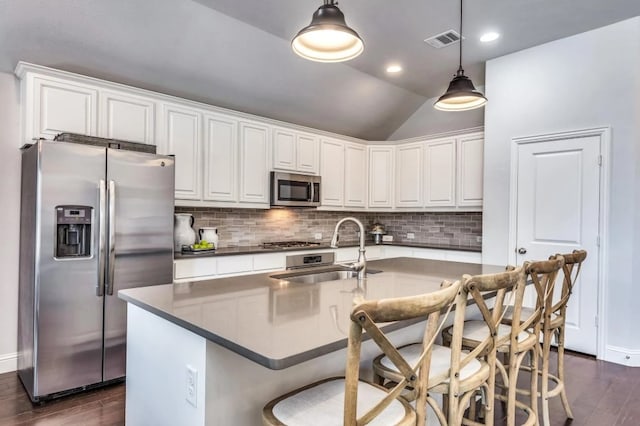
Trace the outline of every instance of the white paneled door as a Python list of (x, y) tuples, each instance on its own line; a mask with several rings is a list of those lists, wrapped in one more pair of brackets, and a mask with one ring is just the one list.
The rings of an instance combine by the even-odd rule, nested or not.
[[(585, 249), (589, 253), (568, 304), (566, 334), (566, 348), (595, 355), (597, 350), (598, 277), (600, 205), (601, 142), (599, 134), (519, 144), (517, 148), (517, 221), (516, 256), (518, 265), (527, 260), (544, 260), (556, 253), (569, 253), (576, 249)], [(559, 292), (561, 288), (561, 278), (558, 279), (555, 290)]]

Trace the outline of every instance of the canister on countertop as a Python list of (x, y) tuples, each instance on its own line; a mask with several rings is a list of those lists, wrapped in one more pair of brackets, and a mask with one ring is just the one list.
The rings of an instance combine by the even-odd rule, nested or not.
[(384, 225), (383, 225), (379, 223), (375, 223), (372, 227), (370, 234), (372, 234), (373, 238), (375, 244), (381, 244), (382, 242), (382, 236), (386, 234), (385, 228)]

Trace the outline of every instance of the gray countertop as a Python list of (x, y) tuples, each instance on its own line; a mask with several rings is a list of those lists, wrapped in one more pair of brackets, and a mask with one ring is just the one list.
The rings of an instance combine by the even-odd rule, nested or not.
[[(354, 295), (358, 294), (367, 299), (376, 299), (407, 296), (435, 291), (444, 279), (452, 281), (458, 279), (464, 274), (496, 273), (504, 270), (503, 266), (483, 265), (409, 258), (395, 258), (368, 262), (368, 268), (384, 271), (369, 275), (359, 287), (356, 278), (312, 284), (300, 284), (270, 277), (278, 273), (267, 273), (194, 282), (170, 284), (122, 290), (117, 294), (121, 299), (138, 306), (270, 369), (282, 369), (346, 347), (350, 312)], [(387, 324), (386, 330), (400, 329), (411, 323)]]
[[(174, 253), (174, 259), (188, 259), (196, 257), (224, 256), (233, 255), (264, 253), (286, 252), (325, 249), (330, 249), (329, 244), (323, 243), (319, 246), (305, 247), (281, 248), (265, 248), (261, 246), (242, 246), (224, 247), (211, 251), (206, 251), (191, 253)], [(481, 252), (481, 248), (475, 247), (443, 244), (398, 242), (378, 244), (378, 246), (388, 246), (409, 247), (472, 252)], [(349, 242), (341, 242), (339, 247), (354, 247), (358, 246), (358, 242), (353, 241)], [(367, 246), (377, 246), (372, 243), (367, 243)]]

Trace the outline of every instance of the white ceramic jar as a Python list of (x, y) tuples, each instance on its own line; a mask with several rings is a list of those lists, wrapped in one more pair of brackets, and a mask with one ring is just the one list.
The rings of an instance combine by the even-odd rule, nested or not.
[(210, 243), (214, 244), (214, 248), (218, 248), (218, 240), (219, 242), (218, 232), (216, 227), (201, 227), (198, 232), (200, 241), (205, 240)]
[(193, 228), (192, 228), (194, 221), (193, 215), (186, 213), (175, 214), (174, 229), (174, 248), (176, 252), (180, 252), (183, 245), (193, 245), (196, 241), (196, 234)]

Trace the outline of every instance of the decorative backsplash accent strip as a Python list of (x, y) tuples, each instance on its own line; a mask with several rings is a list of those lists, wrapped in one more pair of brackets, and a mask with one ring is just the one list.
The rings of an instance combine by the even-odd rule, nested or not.
[[(358, 212), (331, 212), (306, 209), (273, 209), (267, 210), (251, 209), (201, 208), (176, 207), (176, 213), (190, 213), (194, 215), (196, 230), (203, 226), (213, 226), (218, 228), (220, 247), (237, 246), (254, 246), (264, 242), (292, 240), (315, 241), (315, 234), (322, 234), (321, 242), (329, 244), (336, 222), (345, 216), (353, 216), (362, 221), (368, 233), (374, 223), (384, 224), (388, 235), (393, 235), (395, 241), (435, 244), (447, 244), (480, 248), (482, 231), (482, 213), (476, 212), (392, 212), (388, 213)], [(341, 229), (340, 236), (343, 241), (357, 241), (357, 225), (346, 222)], [(415, 239), (407, 239), (407, 233), (414, 233)], [(367, 235), (368, 240), (373, 239)]]

